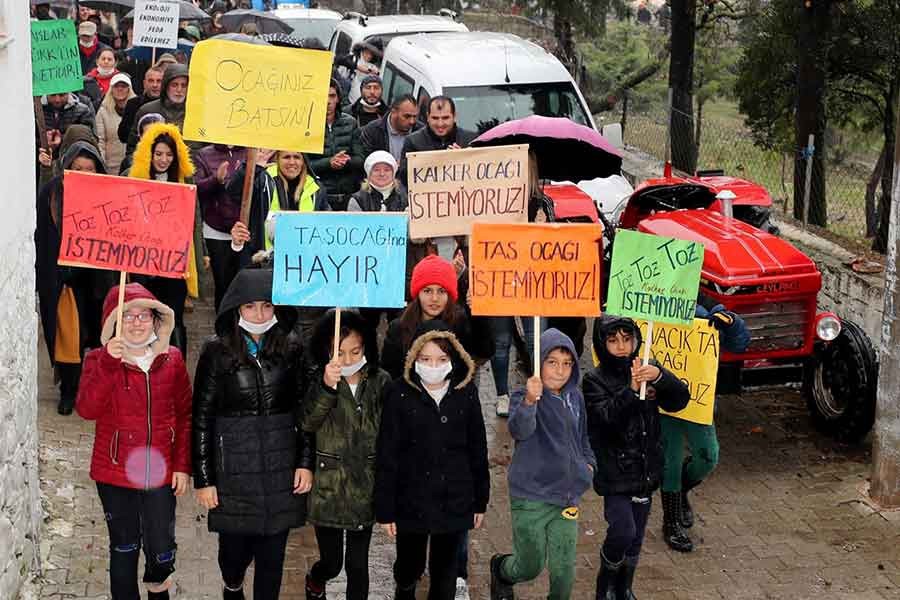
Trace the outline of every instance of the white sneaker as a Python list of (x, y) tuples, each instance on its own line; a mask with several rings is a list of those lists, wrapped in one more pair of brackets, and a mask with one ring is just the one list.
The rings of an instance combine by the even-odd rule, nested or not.
[(509, 413), (510, 400), (508, 395), (499, 395), (496, 400), (496, 415), (500, 417), (507, 417)]
[(465, 579), (458, 577), (456, 580), (456, 587), (455, 600), (470, 600), (470, 597), (468, 591), (467, 583)]

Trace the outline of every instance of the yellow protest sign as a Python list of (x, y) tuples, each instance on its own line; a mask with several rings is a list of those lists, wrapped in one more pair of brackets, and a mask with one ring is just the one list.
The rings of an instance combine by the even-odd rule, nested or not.
[[(651, 351), (658, 364), (670, 371), (687, 385), (690, 391), (690, 400), (686, 408), (676, 413), (660, 412), (680, 419), (710, 426), (713, 422), (716, 384), (719, 361), (719, 338), (717, 330), (704, 319), (694, 318), (692, 327), (654, 322), (653, 337)], [(647, 321), (636, 320), (642, 334), (646, 340)]]
[(332, 66), (332, 54), (324, 51), (298, 49), (212, 39), (199, 42), (193, 49), (189, 73), (190, 78), (183, 132), (185, 139), (203, 142), (319, 153), (323, 150), (327, 98)]

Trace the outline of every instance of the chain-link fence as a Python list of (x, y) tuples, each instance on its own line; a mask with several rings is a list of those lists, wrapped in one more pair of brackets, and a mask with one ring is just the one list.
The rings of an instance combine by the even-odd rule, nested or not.
[[(806, 165), (802, 148), (795, 155), (762, 148), (755, 145), (750, 132), (737, 117), (702, 114), (699, 120), (676, 111), (673, 120), (674, 133), (670, 156), (691, 157), (695, 151), (696, 170), (723, 170), (725, 174), (743, 178), (764, 185), (774, 201), (773, 212), (790, 218), (794, 216), (795, 184), (801, 192), (798, 196), (802, 204)], [(827, 231), (857, 243), (867, 244), (877, 225), (877, 203), (872, 194), (867, 208), (866, 194), (876, 156), (869, 165), (869, 157), (851, 159), (845, 156), (836, 158), (829, 155), (824, 162), (824, 178), (811, 177), (809, 197), (813, 199), (809, 209), (814, 213), (807, 218), (810, 223), (824, 222)], [(668, 130), (668, 112), (663, 102), (662, 106), (642, 107), (638, 110), (625, 109), (624, 115), (623, 137), (626, 144), (661, 160), (666, 157)], [(820, 208), (824, 182), (824, 212)], [(795, 167), (800, 170), (795, 182)], [(804, 211), (798, 210), (798, 220)]]

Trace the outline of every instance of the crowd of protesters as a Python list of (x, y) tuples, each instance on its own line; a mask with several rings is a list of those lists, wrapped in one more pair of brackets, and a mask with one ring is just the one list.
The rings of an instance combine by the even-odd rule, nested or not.
[[(511, 348), (518, 337), (515, 318), (472, 316), (468, 304), (467, 238), (411, 239), (407, 249), (406, 306), (403, 310), (344, 310), (337, 330), (334, 310), (273, 306), (271, 260), (277, 215), (289, 211), (404, 212), (407, 208), (406, 153), (467, 147), (475, 135), (457, 126), (454, 99), (436, 95), (421, 107), (411, 94), (385, 101), (378, 71), (379, 48), (367, 48), (336, 62), (350, 66), (350, 81), (335, 70), (329, 88), (323, 151), (319, 154), (263, 149), (257, 155), (248, 222), (239, 220), (248, 148), (187, 142), (181, 136), (190, 84), (188, 51), (161, 53), (153, 64), (130, 52), (131, 24), (83, 6), (73, 15), (55, 15), (48, 1), (36, 0), (33, 17), (76, 19), (85, 89), (41, 98), (46, 139), (39, 139), (36, 243), (41, 323), (59, 387), (58, 412), (97, 421), (91, 469), (109, 528), (111, 594), (114, 600), (138, 599), (138, 554), (145, 553), (143, 580), (150, 600), (169, 599), (176, 563), (175, 505), (192, 484), (197, 503), (209, 511), (208, 528), (216, 533), (224, 599), (243, 600), (245, 571), (254, 563), (253, 599), (279, 598), (289, 529), (312, 523), (320, 556), (304, 579), (307, 599), (324, 599), (328, 582), (346, 569), (349, 600), (368, 598), (370, 542), (376, 523), (396, 542), (395, 598), (412, 600), (427, 566), (430, 600), (467, 597), (468, 532), (482, 526), (489, 503), (490, 475), (482, 399), (474, 382), (478, 366), (490, 362), (496, 392), (491, 402), (517, 444), (509, 471), (512, 524), (512, 552), (490, 559), (491, 598), (512, 599), (514, 584), (534, 579), (546, 567), (550, 574), (549, 599), (571, 598), (575, 574), (579, 503), (590, 486), (603, 497), (608, 536), (601, 546), (596, 598), (606, 600), (633, 599), (632, 586), (654, 490), (663, 485), (664, 539), (675, 550), (690, 551), (693, 516), (686, 493), (714, 469), (718, 451), (714, 430), (659, 415), (659, 409), (676, 412), (688, 403), (688, 388), (659, 364), (639, 361), (640, 331), (631, 319), (606, 317), (595, 320), (592, 346), (600, 364), (582, 378), (579, 366), (586, 326), (583, 319), (542, 322), (538, 365), (531, 365), (534, 322), (525, 319), (519, 367), (531, 376), (523, 389), (509, 393)], [(58, 265), (65, 169), (196, 185), (198, 206), (189, 267), (184, 279), (132, 275), (125, 289), (121, 332), (114, 316), (120, 289), (107, 271)], [(186, 365), (188, 333), (184, 316), (198, 296), (201, 272), (210, 271), (214, 290), (215, 336), (202, 345), (192, 383)], [(735, 352), (747, 344), (742, 320), (721, 308), (698, 308)], [(231, 6), (216, 0), (204, 30), (184, 23), (179, 36), (193, 42), (222, 32), (221, 17)], [(529, 220), (543, 220), (540, 185), (534, 185)], [(690, 441), (694, 458), (682, 459), (683, 436)], [(360, 91), (356, 104), (345, 102), (351, 85)]]

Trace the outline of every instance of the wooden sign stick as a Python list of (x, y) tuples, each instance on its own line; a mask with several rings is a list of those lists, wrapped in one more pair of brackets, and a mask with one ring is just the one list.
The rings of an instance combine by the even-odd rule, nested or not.
[(127, 273), (126, 271), (120, 271), (120, 276), (118, 292), (118, 301), (116, 317), (116, 325), (115, 336), (121, 338), (123, 335), (122, 329), (123, 323), (124, 298)]
[(540, 323), (541, 317), (535, 316), (533, 319), (533, 332), (534, 348), (533, 365), (534, 377), (540, 377), (541, 370), (540, 359)]
[(336, 306), (335, 313), (334, 339), (333, 360), (337, 362), (339, 357), (340, 339), (341, 317), (341, 308)]
[[(648, 365), (651, 353), (653, 329), (653, 321), (648, 321), (647, 326), (647, 337), (644, 348), (642, 364), (644, 366)], [(647, 381), (643, 381), (641, 384), (640, 393), (640, 400), (646, 400)]]
[(244, 178), (242, 193), (240, 215), (240, 221), (249, 227), (249, 214), (252, 202), (252, 193), (258, 149), (254, 148), (247, 148), (246, 168)]
[(45, 118), (40, 96), (35, 96), (33, 99), (35, 118), (39, 135), (39, 147), (49, 151), (49, 144), (47, 139)]

